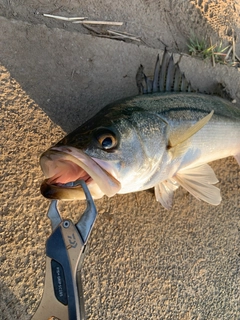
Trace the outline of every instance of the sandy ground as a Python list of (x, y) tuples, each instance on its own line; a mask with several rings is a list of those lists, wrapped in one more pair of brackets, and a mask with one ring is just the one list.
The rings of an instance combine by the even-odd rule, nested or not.
[[(135, 74), (140, 63), (144, 64), (146, 73), (151, 75), (157, 54), (167, 45), (169, 50), (186, 52), (186, 44), (190, 30), (228, 42), (234, 29), (236, 36), (236, 50), (240, 56), (239, 38), (239, 1), (134, 1), (130, 6), (128, 1), (57, 1), (12, 1), (0, 1), (0, 49), (1, 135), (0, 139), (1, 153), (1, 211), (0, 230), (1, 236), (0, 319), (30, 319), (38, 305), (43, 291), (45, 264), (45, 242), (51, 231), (46, 214), (49, 202), (40, 195), (39, 187), (43, 177), (38, 163), (40, 154), (56, 141), (89, 118), (108, 103), (117, 99), (136, 94)], [(99, 214), (90, 242), (89, 254), (85, 258), (83, 273), (87, 315), (89, 319), (179, 319), (183, 320), (224, 319), (240, 319), (239, 269), (240, 191), (239, 167), (232, 157), (212, 164), (218, 178), (223, 200), (217, 208), (196, 200), (181, 188), (176, 192), (174, 208), (170, 211), (164, 210), (155, 200), (153, 194), (148, 191), (98, 200), (96, 204)], [(183, 56), (181, 60), (181, 67), (194, 86), (206, 90), (212, 89), (218, 81), (225, 86), (233, 98), (240, 102), (240, 79), (238, 69), (220, 65), (213, 68), (210, 63)], [(67, 16), (82, 15), (90, 19), (123, 21), (122, 31), (130, 32), (140, 37), (142, 42), (130, 41), (126, 42), (96, 37), (81, 26), (44, 18), (41, 14), (50, 12)], [(63, 215), (77, 220), (84, 208), (81, 202), (61, 204)]]

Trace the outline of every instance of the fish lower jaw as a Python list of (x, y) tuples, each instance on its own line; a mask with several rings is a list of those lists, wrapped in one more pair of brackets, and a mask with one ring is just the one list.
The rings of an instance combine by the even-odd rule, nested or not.
[[(81, 185), (76, 186), (74, 187), (68, 186), (65, 184), (61, 183), (55, 183), (53, 184), (49, 183), (48, 179), (44, 180), (41, 186), (41, 192), (44, 197), (48, 199), (63, 200), (85, 200), (85, 194), (81, 186)], [(104, 194), (98, 186), (92, 179), (91, 177), (85, 181), (91, 194), (93, 198), (94, 199), (98, 199), (103, 198)], [(70, 185), (71, 182), (66, 183)]]

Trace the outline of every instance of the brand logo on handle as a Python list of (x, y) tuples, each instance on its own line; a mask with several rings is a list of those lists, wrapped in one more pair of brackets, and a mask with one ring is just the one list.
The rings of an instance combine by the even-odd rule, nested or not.
[(69, 244), (72, 246), (70, 247), (76, 248), (77, 247), (77, 243), (74, 233), (70, 236), (69, 234), (68, 238)]

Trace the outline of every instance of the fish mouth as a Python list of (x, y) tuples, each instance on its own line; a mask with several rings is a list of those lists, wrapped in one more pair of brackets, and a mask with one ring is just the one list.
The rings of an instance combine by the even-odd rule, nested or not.
[(58, 147), (54, 147), (43, 153), (40, 159), (40, 166), (46, 178), (41, 185), (41, 192), (43, 196), (49, 199), (70, 200), (77, 200), (75, 199), (84, 200), (85, 198), (85, 193), (80, 185), (71, 187), (71, 183), (82, 179), (87, 185), (93, 199), (98, 199), (105, 195), (112, 198), (121, 188), (121, 184), (115, 177), (103, 168), (89, 156), (79, 149), (73, 147), (63, 146)]

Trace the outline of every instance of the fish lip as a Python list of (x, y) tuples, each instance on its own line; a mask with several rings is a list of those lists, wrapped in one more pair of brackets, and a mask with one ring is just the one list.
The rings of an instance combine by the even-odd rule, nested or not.
[[(68, 182), (72, 182), (71, 180), (60, 183), (55, 181), (61, 180), (61, 174), (57, 176), (58, 175), (51, 174), (51, 169), (47, 168), (48, 167), (46, 163), (48, 160), (51, 165), (55, 161), (60, 161), (65, 162), (69, 162), (69, 167), (71, 161), (75, 167), (78, 166), (82, 170), (81, 174), (85, 174), (84, 179), (75, 177), (77, 178), (74, 181), (82, 179), (88, 184), (89, 183), (96, 184), (102, 193), (110, 197), (116, 194), (121, 188), (121, 184), (113, 175), (109, 173), (103, 168), (95, 161), (89, 156), (81, 150), (74, 147), (66, 146), (56, 146), (58, 147), (53, 147), (43, 153), (40, 159), (40, 163), (42, 170), (46, 177), (42, 184), (41, 189), (43, 196), (49, 197), (42, 190), (46, 190), (46, 185), (48, 186), (48, 190), (55, 189), (61, 189), (65, 188), (64, 183)], [(69, 187), (68, 185), (67, 189), (76, 189), (76, 187)]]

